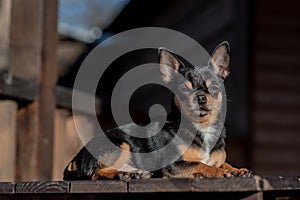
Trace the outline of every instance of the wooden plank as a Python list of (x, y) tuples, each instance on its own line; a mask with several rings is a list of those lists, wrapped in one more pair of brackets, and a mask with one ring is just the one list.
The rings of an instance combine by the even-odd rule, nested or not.
[[(54, 154), (53, 159), (54, 157), (53, 170), (53, 176), (52, 176), (54, 180), (62, 180), (63, 176), (63, 172), (67, 164), (79, 151), (83, 145), (82, 141), (88, 141), (92, 138), (95, 137), (94, 124), (89, 120), (88, 116), (82, 115), (76, 115), (70, 116), (70, 112), (66, 110), (62, 109), (56, 109), (55, 121), (54, 144)], [(75, 124), (75, 118), (76, 120), (76, 127)], [(81, 137), (78, 136), (79, 132)]]
[(256, 176), (255, 177), (245, 178), (241, 177), (227, 178), (219, 178), (199, 179), (194, 179), (192, 182), (192, 191), (197, 192), (228, 192), (233, 191), (237, 192), (252, 191), (259, 191), (260, 189), (259, 184), (260, 178)]
[[(30, 74), (26, 74), (22, 79), (33, 78), (38, 71), (38, 75), (37, 79), (40, 83), (38, 92), (36, 98), (20, 115), (21, 126), (19, 129), (19, 149), (18, 168), (17, 172), (19, 180), (50, 180), (52, 177), (52, 150), (53, 142), (54, 120), (55, 98), (56, 73), (56, 51), (57, 35), (56, 31), (57, 23), (57, 0), (50, 1), (30, 0), (30, 4), (25, 5), (23, 1), (15, 0), (15, 6), (20, 9), (19, 13), (23, 14), (25, 19), (31, 10), (26, 7), (31, 6), (40, 12), (38, 15), (33, 14), (29, 16), (37, 17), (40, 19), (34, 19), (34, 23), (31, 24), (33, 29), (38, 29), (41, 27), (36, 23), (42, 22), (43, 33), (42, 36), (42, 51), (37, 55), (41, 58), (42, 69), (36, 69), (40, 66), (38, 62), (33, 65), (27, 65), (31, 63), (22, 63), (22, 66), (29, 66), (35, 69), (30, 72)], [(41, 35), (39, 30), (33, 30), (32, 36)], [(22, 119), (22, 113), (28, 117), (27, 119)], [(23, 10), (17, 6), (22, 5), (26, 8)], [(12, 65), (12, 69), (16, 70), (17, 66)], [(35, 40), (40, 40), (38, 36)], [(39, 7), (43, 8), (39, 11)], [(31, 34), (27, 34), (28, 38)], [(36, 5), (38, 9), (35, 8)]]
[(39, 0), (29, 0), (25, 1), (21, 0), (12, 0), (11, 28), (11, 36), (9, 56), (9, 70), (12, 75), (16, 77), (28, 80), (37, 80), (40, 73), (41, 67), (42, 38), (43, 1)]
[(129, 192), (133, 193), (150, 192), (190, 192), (191, 190), (191, 179), (177, 178), (171, 178), (169, 179), (159, 179), (139, 180), (132, 180), (128, 182), (129, 190)]
[(67, 110), (63, 109), (56, 109), (55, 114), (54, 127), (54, 131), (53, 152), (53, 165), (52, 180), (62, 180), (64, 168), (66, 167), (68, 161), (66, 157), (67, 157), (67, 153), (66, 151), (68, 147), (69, 149), (69, 144), (70, 142), (67, 136), (67, 131), (66, 127), (67, 119), (69, 118), (70, 114), (71, 113)]
[(39, 171), (38, 152), (38, 138), (40, 135), (38, 129), (37, 123), (38, 121), (38, 117), (35, 113), (37, 109), (37, 103), (32, 103), (27, 106), (19, 110), (18, 115), (17, 139), (17, 160), (16, 181), (27, 181), (31, 180), (31, 181), (39, 179)]
[(72, 105), (72, 94), (74, 91), (77, 92), (78, 98), (82, 99), (83, 102), (90, 101), (91, 98), (95, 99), (95, 104), (96, 112), (99, 113), (100, 111), (101, 102), (100, 98), (94, 95), (83, 92), (77, 90), (73, 90), (69, 88), (58, 86), (56, 89), (56, 97), (57, 105), (61, 106), (62, 107), (72, 109), (76, 111), (77, 112), (89, 114), (94, 114), (88, 110), (83, 106), (85, 105)]
[[(68, 137), (70, 141), (69, 145), (73, 147), (69, 150), (69, 156), (74, 156), (74, 153), (78, 151), (82, 146), (84, 144), (96, 136), (95, 130), (94, 127), (95, 126), (91, 120), (89, 120), (89, 116), (81, 115), (77, 114), (79, 115), (74, 115), (68, 119), (67, 124), (67, 131)], [(80, 138), (79, 136), (80, 133)]]
[(284, 177), (278, 176), (280, 177), (264, 177), (265, 181), (264, 190), (300, 190), (300, 177)]
[(37, 100), (39, 106), (37, 114), (39, 119), (38, 126), (38, 130), (40, 135), (39, 140), (38, 161), (39, 159), (40, 164), (39, 168), (40, 172), (39, 177), (40, 180), (48, 180), (52, 178), (52, 166), (53, 150), (52, 152), (53, 144), (54, 122), (54, 113), (56, 105), (55, 98), (55, 90), (57, 79), (57, 57), (56, 59), (57, 51), (56, 53), (58, 37), (57, 33), (58, 1), (54, 0), (50, 1), (44, 0), (43, 3), (43, 29), (42, 64), (42, 68), (39, 75), (40, 88)]
[(0, 154), (0, 159), (1, 163), (0, 168), (0, 180), (3, 181), (14, 181), (15, 179), (16, 152), (16, 141), (17, 110), (18, 106), (16, 102), (12, 101), (0, 101), (0, 142), (1, 149)]
[(3, 72), (5, 73), (0, 73), (0, 93), (2, 96), (14, 98), (18, 99), (23, 100), (33, 101), (36, 97), (38, 92), (38, 82), (36, 81), (29, 81), (24, 80), (14, 77), (13, 78), (11, 74)]
[(74, 181), (70, 182), (70, 193), (126, 193), (127, 191), (127, 184), (126, 182), (118, 181), (107, 180), (104, 180), (100, 181)]
[(42, 194), (47, 193), (68, 193), (69, 191), (69, 184), (70, 183), (61, 181), (62, 182), (54, 181), (47, 181), (43, 182), (20, 182), (16, 183), (16, 186), (15, 193), (28, 193), (26, 194), (38, 193)]
[(10, 31), (11, 11), (11, 0), (1, 0), (0, 3), (0, 25), (1, 29), (0, 34), (0, 71), (7, 69), (8, 61), (9, 41), (10, 35)]
[[(38, 81), (34, 81), (24, 80), (14, 77), (10, 73), (0, 72), (0, 95), (11, 98), (29, 101), (33, 101), (37, 98), (39, 87)], [(86, 110), (84, 106), (80, 105), (76, 107), (72, 105), (72, 95), (73, 89), (60, 86), (56, 86), (55, 91), (55, 99), (57, 106), (69, 109), (72, 109), (78, 112), (85, 114), (94, 114)], [(90, 94), (79, 91), (80, 97), (83, 101), (88, 100), (95, 97), (95, 104), (96, 112), (99, 113), (100, 111), (100, 107), (101, 103), (100, 98)]]
[(1, 182), (0, 185), (0, 195), (3, 194), (10, 194), (14, 193), (15, 189), (13, 188), (15, 188), (15, 184), (10, 182)]

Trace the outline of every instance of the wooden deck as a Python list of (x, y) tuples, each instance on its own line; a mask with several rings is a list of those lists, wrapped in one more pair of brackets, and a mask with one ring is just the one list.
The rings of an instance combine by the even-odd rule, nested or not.
[(64, 181), (25, 182), (9, 183), (0, 183), (0, 199), (87, 199), (148, 199), (146, 200), (155, 199), (190, 199), (195, 196), (199, 199), (254, 199), (258, 200), (267, 199), (300, 199), (300, 177), (263, 177), (255, 176), (250, 178), (202, 179), (161, 179), (139, 180), (132, 180), (128, 182), (104, 180), (102, 181), (72, 181), (68, 182)]

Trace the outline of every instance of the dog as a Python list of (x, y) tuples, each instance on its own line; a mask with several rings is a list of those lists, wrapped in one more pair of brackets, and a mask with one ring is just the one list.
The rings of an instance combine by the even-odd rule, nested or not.
[[(145, 179), (153, 177), (184, 177), (188, 178), (199, 177), (223, 177), (240, 176), (247, 177), (252, 175), (251, 171), (245, 168), (236, 168), (225, 162), (226, 160), (225, 143), (226, 131), (224, 126), (218, 131), (219, 116), (221, 112), (220, 107), (215, 105), (220, 105), (226, 101), (219, 85), (229, 76), (230, 52), (229, 43), (225, 41), (218, 45), (213, 52), (206, 66), (199, 67), (190, 65), (186, 65), (182, 58), (168, 50), (164, 48), (159, 48), (159, 60), (162, 79), (165, 84), (174, 84), (176, 92), (172, 101), (171, 112), (167, 115), (167, 120), (162, 129), (155, 135), (145, 139), (138, 138), (127, 135), (121, 130), (125, 129), (132, 132), (137, 131), (134, 126), (130, 124), (109, 130), (105, 133), (109, 140), (122, 150), (118, 153), (112, 152), (102, 153), (91, 154), (85, 146), (79, 152), (67, 166), (64, 171), (64, 180), (89, 180), (112, 179), (129, 180), (132, 178), (140, 179)], [(141, 153), (154, 151), (163, 147), (171, 141), (177, 133), (175, 132), (180, 132), (187, 137), (193, 137), (191, 144), (189, 146), (173, 144), (172, 150), (181, 155), (170, 164), (160, 169), (153, 171), (148, 171), (144, 169), (145, 163), (140, 156), (133, 153)], [(88, 144), (97, 144), (99, 137), (91, 140)], [(155, 124), (150, 124), (149, 133), (152, 131), (151, 126), (155, 126)], [(109, 160), (111, 164), (104, 163), (103, 160)], [(161, 160), (158, 154), (155, 162)], [(185, 122), (183, 127), (178, 124)], [(101, 149), (101, 145), (95, 147)]]

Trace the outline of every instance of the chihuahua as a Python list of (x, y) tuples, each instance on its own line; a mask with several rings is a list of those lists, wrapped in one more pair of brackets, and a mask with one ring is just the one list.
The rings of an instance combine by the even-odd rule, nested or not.
[[(167, 115), (167, 120), (163, 127), (158, 133), (147, 138), (138, 138), (128, 135), (123, 132), (125, 129), (132, 132), (138, 131), (133, 125), (129, 124), (122, 127), (111, 129), (105, 133), (106, 137), (122, 150), (117, 153), (112, 151), (104, 154), (98, 153), (92, 155), (85, 146), (79, 152), (67, 166), (64, 172), (64, 180), (84, 180), (117, 179), (125, 180), (136, 179), (146, 179), (152, 177), (223, 177), (240, 176), (247, 177), (252, 175), (251, 171), (245, 168), (235, 168), (226, 162), (225, 141), (226, 133), (223, 123), (220, 127), (220, 116), (222, 113), (222, 104), (226, 101), (224, 91), (220, 86), (229, 75), (230, 51), (228, 42), (222, 42), (214, 50), (206, 66), (196, 66), (184, 64), (186, 62), (179, 56), (164, 48), (159, 49), (159, 59), (161, 76), (164, 83), (175, 85), (176, 93), (172, 99), (171, 112)], [(144, 166), (148, 164), (137, 153), (152, 152), (162, 148), (172, 140), (178, 132), (188, 138), (193, 138), (191, 144), (188, 146), (184, 144), (173, 144), (172, 150), (180, 155), (176, 160), (161, 169), (153, 171), (147, 171)], [(87, 145), (91, 144), (95, 145), (100, 138), (95, 137)], [(150, 135), (153, 130), (151, 127), (156, 125), (153, 123), (148, 130)], [(155, 162), (161, 159), (159, 153)], [(102, 160), (110, 160), (109, 165)]]

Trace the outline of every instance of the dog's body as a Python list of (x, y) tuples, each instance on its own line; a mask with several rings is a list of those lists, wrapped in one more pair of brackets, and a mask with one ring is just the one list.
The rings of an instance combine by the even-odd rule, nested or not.
[[(128, 135), (123, 132), (138, 132), (134, 125), (130, 124), (107, 131), (106, 136), (117, 146), (121, 148), (121, 153), (117, 154), (113, 152), (105, 154), (104, 159), (102, 154), (95, 157), (84, 147), (67, 166), (64, 172), (64, 180), (93, 179), (93, 180), (104, 179), (112, 179), (119, 178), (123, 180), (127, 180), (131, 178), (150, 178), (152, 174), (155, 177), (229, 177), (233, 175), (242, 176), (250, 176), (251, 172), (246, 169), (237, 169), (226, 163), (225, 140), (225, 130), (222, 125), (220, 131), (219, 116), (222, 111), (220, 106), (225, 99), (219, 84), (228, 76), (229, 59), (229, 46), (227, 42), (222, 42), (215, 50), (207, 66), (200, 67), (190, 66), (185, 66), (177, 56), (165, 49), (159, 49), (160, 61), (160, 68), (163, 80), (167, 84), (175, 83), (177, 92), (172, 103), (172, 111), (168, 116), (167, 121), (160, 132), (155, 135), (151, 132), (159, 125), (155, 122), (148, 125), (147, 135), (154, 135), (146, 138), (138, 138)], [(173, 153), (181, 155), (177, 160), (162, 169), (151, 172), (144, 171), (145, 162), (139, 153), (154, 152), (162, 148), (170, 143)], [(193, 138), (192, 142), (189, 146), (173, 144), (171, 142), (179, 131), (186, 138)], [(155, 162), (161, 162), (161, 155), (157, 154)], [(111, 165), (106, 165), (100, 160), (110, 160)], [(89, 144), (96, 143), (102, 138), (95, 138)], [(179, 74), (184, 77), (180, 78)]]

